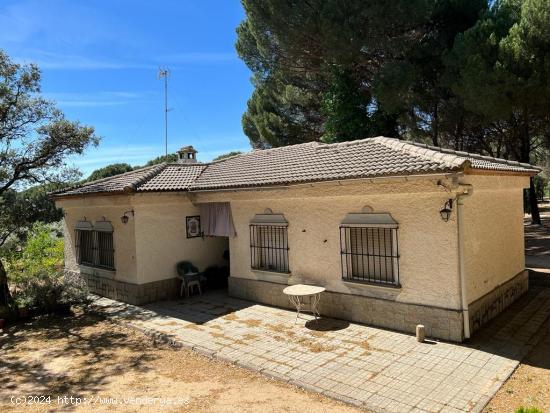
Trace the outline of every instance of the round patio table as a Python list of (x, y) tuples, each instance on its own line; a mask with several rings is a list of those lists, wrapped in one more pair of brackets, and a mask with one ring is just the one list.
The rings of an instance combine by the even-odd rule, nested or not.
[(283, 293), (288, 296), (291, 303), (295, 305), (297, 312), (295, 323), (296, 323), (302, 311), (308, 311), (312, 313), (316, 319), (321, 316), (317, 307), (321, 297), (321, 293), (325, 291), (324, 287), (300, 284), (297, 284), (284, 288)]

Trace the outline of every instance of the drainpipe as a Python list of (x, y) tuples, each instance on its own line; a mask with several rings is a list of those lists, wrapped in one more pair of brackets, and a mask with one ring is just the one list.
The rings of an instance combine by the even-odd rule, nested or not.
[(466, 287), (466, 277), (464, 259), (464, 243), (463, 202), (464, 198), (471, 196), (473, 192), (473, 186), (468, 184), (460, 184), (460, 187), (464, 189), (464, 191), (457, 194), (456, 200), (457, 206), (457, 222), (458, 244), (459, 272), (462, 310), (463, 314), (464, 330), (464, 339), (470, 339), (470, 331), (469, 314)]

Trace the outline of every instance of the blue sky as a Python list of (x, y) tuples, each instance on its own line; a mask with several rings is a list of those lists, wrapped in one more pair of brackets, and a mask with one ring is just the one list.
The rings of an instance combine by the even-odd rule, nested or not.
[(90, 150), (83, 156), (71, 160), (87, 175), (96, 168), (116, 162), (126, 162), (136, 166), (164, 153), (163, 83), (156, 78), (159, 66), (170, 68), (169, 89), (169, 151), (173, 152), (181, 146), (191, 144), (199, 151), (199, 160), (207, 161), (220, 154), (232, 150), (249, 150), (249, 143), (241, 128), (241, 118), (252, 90), (249, 71), (238, 57), (234, 47), (236, 39), (235, 29), (245, 15), (238, 0), (164, 1), (96, 0), (92, 1), (76, 0), (1, 0), (0, 5), (0, 46), (17, 62), (36, 62), (42, 70), (42, 94), (56, 102), (69, 119), (93, 126), (102, 138), (99, 148)]

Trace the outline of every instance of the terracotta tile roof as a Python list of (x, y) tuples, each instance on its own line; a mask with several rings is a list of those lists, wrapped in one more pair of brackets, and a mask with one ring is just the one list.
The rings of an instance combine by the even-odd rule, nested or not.
[(428, 149), (428, 150), (445, 154), (457, 156), (457, 158), (469, 160), (471, 164), (470, 167), (474, 169), (479, 169), (527, 173), (537, 173), (541, 171), (541, 168), (526, 163), (522, 163), (478, 154), (459, 151), (413, 142), (407, 142), (407, 145), (411, 145), (416, 147)]
[(194, 182), (207, 166), (204, 164), (167, 164), (165, 168), (153, 177), (147, 182), (141, 185), (137, 189), (138, 192), (153, 191), (172, 191), (185, 190), (189, 189), (190, 185)]
[(210, 165), (192, 185), (190, 190), (196, 190), (278, 185), (319, 181), (388, 176), (437, 173), (472, 168), (532, 173), (539, 171), (529, 165), (493, 158), (447, 150), (385, 137), (378, 137), (334, 144), (326, 144), (315, 142), (252, 152), (236, 156)]
[(206, 164), (169, 164), (163, 163), (118, 175), (98, 180), (55, 193), (54, 195), (81, 195), (93, 193), (139, 192), (146, 191), (164, 191), (187, 190), (191, 184), (206, 167)]
[(136, 187), (145, 182), (154, 176), (164, 168), (165, 164), (161, 164), (139, 169), (114, 176), (105, 178), (87, 183), (81, 185), (57, 192), (55, 195), (77, 195), (91, 193), (107, 193), (116, 192), (133, 191)]
[(59, 196), (95, 193), (171, 191), (197, 191), (213, 189), (254, 187), (272, 185), (283, 185), (309, 182), (390, 176), (415, 175), (452, 172), (469, 168), (530, 174), (537, 174), (540, 169), (527, 164), (446, 149), (384, 137), (378, 137), (361, 140), (332, 144), (314, 142), (270, 149), (254, 151), (207, 164), (162, 164), (149, 167), (93, 182), (55, 194)]

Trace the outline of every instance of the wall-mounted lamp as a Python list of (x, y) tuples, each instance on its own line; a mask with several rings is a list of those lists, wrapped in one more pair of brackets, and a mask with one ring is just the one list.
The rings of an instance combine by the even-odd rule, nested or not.
[(130, 210), (125, 212), (124, 213), (122, 217), (121, 216), (121, 221), (123, 224), (127, 224), (129, 220), (129, 216), (126, 214), (132, 214), (130, 215), (134, 216), (134, 210)]
[(445, 204), (443, 209), (441, 210), (440, 211), (441, 219), (442, 217), (443, 221), (448, 222), (450, 218), (452, 211), (453, 203), (453, 199), (449, 199)]

